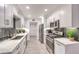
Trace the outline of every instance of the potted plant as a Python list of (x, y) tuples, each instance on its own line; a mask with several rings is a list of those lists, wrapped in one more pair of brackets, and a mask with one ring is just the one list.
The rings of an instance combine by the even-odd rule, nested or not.
[(70, 39), (68, 40), (74, 41), (75, 37), (75, 35), (77, 31), (75, 28), (71, 28), (67, 30), (67, 37)]
[(21, 33), (21, 29), (19, 29), (19, 33)]
[(25, 30), (22, 30), (23, 33), (25, 33)]

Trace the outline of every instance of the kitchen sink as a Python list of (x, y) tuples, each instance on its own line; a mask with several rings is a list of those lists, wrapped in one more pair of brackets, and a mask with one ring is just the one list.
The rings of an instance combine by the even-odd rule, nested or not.
[(5, 41), (3, 40), (11, 39), (9, 38), (11, 37), (8, 36), (0, 38), (0, 41)]
[(13, 40), (18, 39), (20, 39), (24, 36), (15, 36), (17, 37), (13, 38)]

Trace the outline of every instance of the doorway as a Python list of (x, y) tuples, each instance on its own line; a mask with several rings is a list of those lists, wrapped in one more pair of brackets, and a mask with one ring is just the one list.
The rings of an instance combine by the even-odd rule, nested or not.
[(38, 22), (34, 21), (30, 21), (32, 22), (29, 22), (29, 31), (30, 29), (29, 34), (30, 32), (29, 36), (30, 40), (37, 40), (38, 38)]

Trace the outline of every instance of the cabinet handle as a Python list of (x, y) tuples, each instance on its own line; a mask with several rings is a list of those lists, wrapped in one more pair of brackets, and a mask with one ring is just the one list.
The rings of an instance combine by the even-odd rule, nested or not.
[(56, 42), (57, 45), (61, 46), (61, 44)]

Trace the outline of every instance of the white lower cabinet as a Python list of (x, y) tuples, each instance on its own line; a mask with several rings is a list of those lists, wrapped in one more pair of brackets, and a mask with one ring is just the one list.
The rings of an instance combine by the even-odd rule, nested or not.
[(25, 41), (26, 43), (25, 39), (25, 37), (21, 44), (20, 51), (21, 49), (21, 53), (22, 55), (25, 51), (26, 46)]
[(15, 49), (12, 54), (23, 54), (25, 52), (26, 44), (26, 37), (24, 38), (23, 39), (18, 45)]
[(79, 42), (75, 41), (71, 41), (67, 38), (55, 38), (55, 42), (54, 40), (55, 44), (54, 43), (55, 47), (54, 45), (55, 50), (55, 54), (79, 54)]
[(64, 45), (56, 41), (55, 42), (55, 54), (64, 54), (65, 53), (65, 49)]
[(18, 54), (19, 52), (19, 45), (17, 46), (16, 47), (12, 53), (13, 54)]

